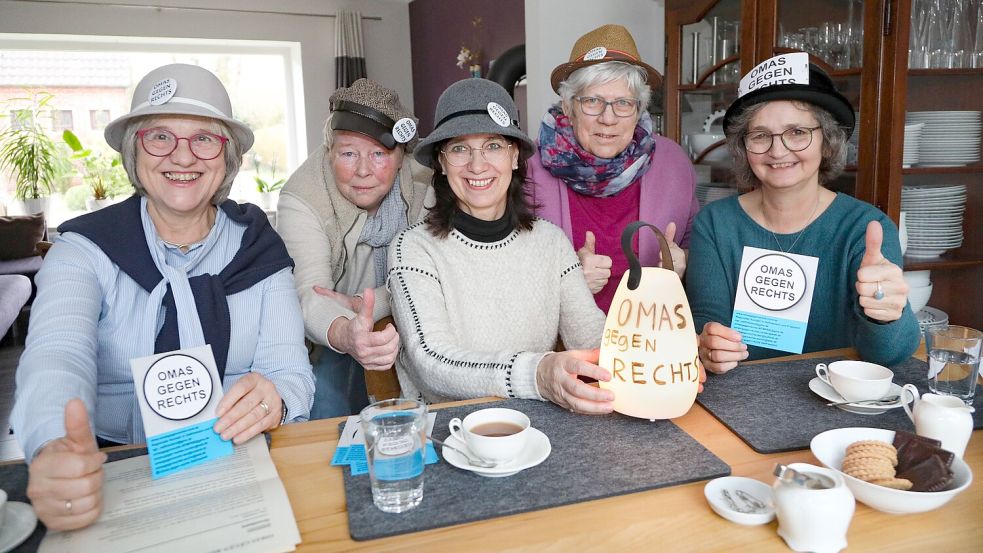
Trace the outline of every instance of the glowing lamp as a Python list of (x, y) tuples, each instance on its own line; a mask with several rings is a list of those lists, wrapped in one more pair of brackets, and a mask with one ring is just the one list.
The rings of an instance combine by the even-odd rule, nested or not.
[[(600, 387), (611, 390), (615, 393), (614, 409), (622, 414), (651, 420), (676, 418), (685, 414), (693, 404), (698, 390), (700, 373), (696, 335), (689, 303), (678, 275), (674, 272), (667, 240), (655, 226), (642, 222), (634, 222), (624, 230), (621, 241), (623, 250), (629, 263), (629, 269), (623, 276), (608, 312), (600, 352), (599, 365), (612, 372), (611, 382), (600, 382)], [(632, 236), (643, 227), (648, 227), (658, 235), (664, 268), (642, 267), (631, 248)]]

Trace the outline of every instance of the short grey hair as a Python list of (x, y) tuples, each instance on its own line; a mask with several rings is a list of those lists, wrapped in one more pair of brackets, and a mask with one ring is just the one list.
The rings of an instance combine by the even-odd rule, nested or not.
[(651, 97), (651, 88), (647, 83), (648, 73), (642, 68), (636, 65), (618, 61), (610, 61), (586, 66), (571, 73), (568, 78), (560, 83), (558, 93), (561, 99), (558, 106), (567, 116), (571, 115), (570, 107), (574, 97), (580, 94), (590, 86), (604, 84), (618, 80), (625, 79), (632, 96), (639, 101), (638, 118), (643, 111), (647, 110)]
[[(218, 134), (228, 139), (223, 149), (226, 171), (224, 180), (216, 191), (211, 201), (213, 205), (218, 205), (228, 198), (234, 180), (242, 164), (243, 153), (241, 145), (229, 127), (223, 122), (217, 119), (212, 121), (218, 126)], [(138, 117), (128, 122), (123, 135), (121, 151), (122, 162), (129, 179), (137, 193), (142, 196), (146, 196), (146, 190), (143, 184), (139, 180), (136, 168), (138, 132), (150, 121), (161, 118), (161, 115), (151, 115), (144, 117)]]
[[(809, 111), (815, 118), (821, 128), (823, 139), (819, 172), (819, 185), (825, 185), (840, 175), (846, 164), (848, 149), (848, 137), (845, 130), (827, 110), (810, 103), (790, 100), (798, 109)], [(734, 160), (733, 167), (734, 177), (739, 190), (749, 190), (762, 184), (753, 172), (748, 160), (748, 153), (744, 144), (744, 138), (748, 131), (752, 119), (768, 102), (763, 102), (749, 107), (732, 119), (726, 130), (727, 143)]]

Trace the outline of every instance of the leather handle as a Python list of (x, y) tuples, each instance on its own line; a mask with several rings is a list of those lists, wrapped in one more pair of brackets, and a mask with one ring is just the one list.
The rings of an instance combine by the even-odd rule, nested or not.
[(637, 221), (628, 225), (622, 233), (621, 242), (622, 249), (629, 264), (629, 271), (628, 288), (633, 291), (638, 287), (641, 277), (641, 264), (631, 247), (632, 238), (637, 231), (644, 227), (648, 227), (657, 235), (660, 245), (661, 257), (663, 268), (673, 271), (674, 269), (671, 254), (667, 240), (661, 231), (653, 225), (642, 221)]

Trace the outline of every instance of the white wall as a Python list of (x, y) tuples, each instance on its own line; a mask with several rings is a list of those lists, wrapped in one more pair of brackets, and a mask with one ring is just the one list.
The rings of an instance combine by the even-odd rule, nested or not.
[[(97, 0), (99, 4), (37, 1), (19, 2), (0, 0), (0, 33), (27, 33), (288, 41), (299, 42), (301, 47), (307, 147), (308, 152), (321, 142), (321, 128), (329, 110), (328, 99), (334, 88), (334, 18), (301, 14), (334, 14), (340, 9), (359, 10), (363, 16), (381, 17), (381, 21), (363, 20), (363, 33), (368, 76), (397, 90), (403, 103), (408, 106), (413, 106), (408, 0), (278, 0), (274, 2), (266, 0)], [(235, 10), (231, 12), (181, 8), (203, 8)]]
[(525, 6), (526, 52), (528, 88), (527, 110), (530, 115), (530, 134), (535, 138), (538, 134), (540, 118), (558, 98), (550, 85), (550, 74), (557, 65), (568, 61), (571, 49), (578, 38), (589, 31), (605, 24), (621, 24), (631, 32), (643, 61), (651, 65), (661, 72), (664, 70), (665, 52), (665, 13), (664, 0), (611, 0), (604, 2), (593, 0), (526, 0)]

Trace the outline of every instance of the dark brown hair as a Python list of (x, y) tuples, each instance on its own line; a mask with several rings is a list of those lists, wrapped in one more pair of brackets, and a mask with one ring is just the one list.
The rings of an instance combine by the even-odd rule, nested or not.
[[(447, 177), (444, 173), (439, 161), (440, 153), (449, 140), (434, 144), (434, 151), (436, 155), (432, 156), (431, 167), (433, 174), (432, 182), (435, 194), (435, 204), (425, 219), (428, 230), (435, 236), (445, 238), (454, 227), (454, 218), (458, 208), (458, 199), (451, 188)], [(506, 214), (513, 228), (523, 231), (531, 230), (535, 219), (534, 207), (526, 193), (526, 158), (522, 154), (520, 143), (503, 136), (519, 152), (518, 161), (518, 168), (514, 170), (507, 194)]]

